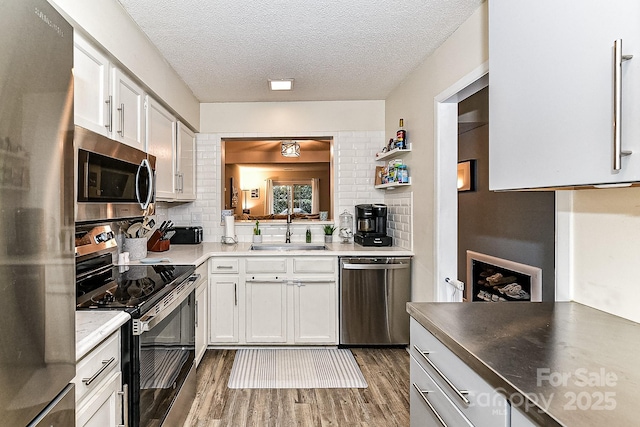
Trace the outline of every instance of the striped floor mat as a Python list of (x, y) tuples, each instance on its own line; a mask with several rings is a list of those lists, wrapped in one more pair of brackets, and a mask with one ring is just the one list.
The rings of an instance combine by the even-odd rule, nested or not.
[(361, 371), (350, 350), (346, 349), (241, 349), (236, 352), (228, 387), (234, 389), (251, 388), (255, 389), (267, 388), (367, 388), (367, 383)]

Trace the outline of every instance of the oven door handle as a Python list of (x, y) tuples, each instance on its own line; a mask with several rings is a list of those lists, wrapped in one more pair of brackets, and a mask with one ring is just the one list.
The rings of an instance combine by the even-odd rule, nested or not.
[[(182, 285), (184, 287), (175, 295), (173, 291), (148, 312), (139, 319), (133, 319), (133, 335), (140, 335), (145, 332), (150, 331), (159, 323), (166, 318), (188, 298), (195, 290), (195, 284), (201, 276), (198, 274), (193, 274), (175, 289), (179, 289)], [(173, 301), (164, 303), (173, 293), (174, 297)]]

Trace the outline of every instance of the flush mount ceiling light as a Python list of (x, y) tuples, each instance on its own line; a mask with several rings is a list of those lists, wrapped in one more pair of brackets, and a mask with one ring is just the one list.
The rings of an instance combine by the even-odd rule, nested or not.
[(281, 155), (285, 157), (300, 157), (300, 144), (296, 141), (281, 141)]
[(269, 79), (269, 84), (270, 90), (275, 91), (285, 91), (292, 90), (293, 86), (293, 83), (294, 79)]

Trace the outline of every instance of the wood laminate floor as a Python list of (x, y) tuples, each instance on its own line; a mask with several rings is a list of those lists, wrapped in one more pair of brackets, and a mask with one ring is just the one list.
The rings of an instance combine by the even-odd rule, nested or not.
[(409, 426), (409, 353), (403, 349), (357, 348), (352, 351), (368, 384), (368, 388), (362, 389), (229, 389), (227, 385), (236, 350), (208, 350), (198, 368), (197, 395), (185, 424), (189, 427), (244, 426), (346, 426), (350, 427), (379, 426)]

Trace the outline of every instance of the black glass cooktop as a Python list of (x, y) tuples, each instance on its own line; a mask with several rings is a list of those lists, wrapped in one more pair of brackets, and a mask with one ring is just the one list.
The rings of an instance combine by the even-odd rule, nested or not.
[(76, 309), (118, 309), (132, 311), (139, 310), (141, 314), (149, 308), (157, 301), (190, 276), (194, 272), (195, 268), (189, 265), (166, 265), (133, 265), (108, 267), (100, 271), (78, 280), (76, 284)]

